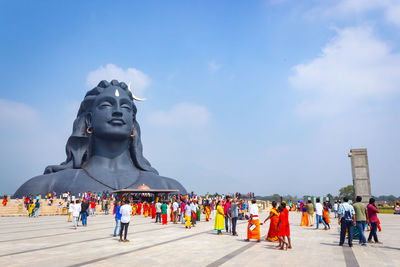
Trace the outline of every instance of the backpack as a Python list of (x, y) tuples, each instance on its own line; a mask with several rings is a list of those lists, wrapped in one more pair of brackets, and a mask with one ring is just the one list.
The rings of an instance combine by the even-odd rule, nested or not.
[(353, 220), (352, 216), (350, 212), (350, 210), (345, 210), (344, 215), (343, 217), (346, 222), (353, 222)]

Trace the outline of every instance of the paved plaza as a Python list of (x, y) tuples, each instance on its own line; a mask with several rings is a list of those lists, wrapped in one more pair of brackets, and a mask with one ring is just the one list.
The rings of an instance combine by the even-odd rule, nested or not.
[[(114, 225), (113, 215), (100, 215), (88, 218), (88, 227), (79, 227), (77, 231), (72, 229), (72, 223), (66, 222), (67, 216), (42, 216), (36, 219), (24, 217), (0, 217), (0, 266), (118, 266), (156, 266), (160, 265), (181, 266), (368, 266), (400, 266), (400, 216), (381, 214), (380, 218), (383, 232), (378, 233), (383, 245), (371, 245), (362, 248), (356, 240), (353, 248), (338, 246), (339, 234), (337, 222), (332, 218), (332, 229), (328, 231), (319, 230), (309, 227), (299, 227), (300, 213), (291, 212), (290, 218), (293, 249), (286, 251), (280, 251), (274, 248), (274, 244), (266, 241), (245, 243), (247, 221), (238, 221), (238, 237), (227, 235), (217, 236), (213, 230), (214, 222), (198, 222), (197, 226), (188, 230), (181, 224), (175, 225), (170, 223), (166, 226), (154, 223), (152, 219), (136, 216), (132, 217), (129, 232), (130, 243), (120, 243), (117, 238), (112, 236)], [(269, 224), (261, 226), (264, 239)], [(263, 213), (262, 220), (267, 215)]]

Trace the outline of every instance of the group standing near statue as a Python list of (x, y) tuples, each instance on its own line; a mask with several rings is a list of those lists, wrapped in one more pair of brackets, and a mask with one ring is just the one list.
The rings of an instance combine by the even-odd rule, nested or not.
[[(314, 218), (317, 225), (313, 229), (318, 229), (320, 224), (324, 225), (323, 230), (328, 230), (332, 227), (330, 213), (332, 207), (334, 212), (337, 204), (337, 211), (333, 216), (337, 216), (340, 232), (339, 245), (343, 246), (347, 237), (348, 245), (352, 248), (354, 239), (358, 239), (361, 246), (365, 246), (369, 243), (382, 244), (378, 237), (378, 232), (381, 228), (378, 216), (379, 210), (373, 198), (370, 199), (368, 205), (363, 204), (360, 196), (356, 196), (356, 202), (350, 205), (348, 197), (343, 198), (341, 202), (337, 201), (332, 205), (327, 201), (321, 203), (320, 198), (315, 198), (315, 205), (310, 201), (299, 201), (298, 204), (272, 201), (272, 208), (264, 215), (255, 199), (249, 200), (238, 199), (234, 196), (226, 195), (217, 195), (213, 196), (207, 195), (203, 198), (194, 194), (180, 195), (172, 195), (165, 198), (155, 197), (151, 198), (148, 194), (131, 195), (125, 196), (120, 199), (115, 194), (104, 192), (99, 193), (85, 192), (72, 197), (68, 192), (62, 195), (62, 199), (68, 202), (68, 222), (73, 221), (73, 229), (78, 229), (80, 221), (83, 228), (87, 226), (88, 217), (96, 215), (96, 206), (98, 206), (97, 214), (102, 209), (107, 216), (106, 210), (111, 209), (115, 223), (113, 227), (113, 237), (119, 237), (120, 242), (129, 242), (128, 235), (128, 229), (132, 216), (141, 216), (153, 222), (167, 226), (169, 222), (175, 224), (181, 223), (188, 231), (196, 226), (199, 221), (206, 223), (215, 218), (213, 229), (220, 235), (238, 236), (237, 223), (241, 220), (246, 220), (245, 241), (255, 240), (260, 243), (262, 239), (271, 242), (277, 242), (276, 248), (281, 250), (292, 249), (292, 244), (289, 217), (290, 212), (298, 211), (301, 215), (300, 226), (305, 227), (313, 227)], [(22, 200), (26, 205), (29, 217), (39, 217), (40, 202), (53, 201), (54, 196), (48, 196), (44, 200), (37, 197), (28, 196)], [(264, 237), (262, 228), (268, 221), (269, 225)], [(366, 231), (370, 231), (367, 237)], [(260, 220), (264, 216), (265, 220)]]

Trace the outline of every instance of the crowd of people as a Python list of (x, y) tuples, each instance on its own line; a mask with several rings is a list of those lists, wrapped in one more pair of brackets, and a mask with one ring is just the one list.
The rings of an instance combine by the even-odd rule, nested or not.
[[(321, 203), (320, 198), (316, 198), (315, 203), (310, 200), (306, 201), (298, 201), (297, 205), (291, 201), (272, 202), (272, 206), (264, 221), (260, 223), (259, 212), (259, 207), (254, 198), (239, 199), (242, 195), (238, 193), (225, 195), (212, 195), (208, 194), (203, 198), (193, 193), (186, 195), (173, 195), (162, 199), (158, 197), (154, 198), (149, 195), (125, 196), (120, 199), (115, 195), (108, 192), (96, 193), (89, 192), (80, 194), (76, 197), (67, 192), (60, 197), (66, 202), (68, 210), (68, 221), (73, 223), (73, 229), (77, 229), (81, 220), (83, 228), (87, 226), (87, 217), (96, 215), (96, 206), (101, 204), (101, 209), (105, 215), (109, 214), (111, 206), (115, 221), (113, 236), (119, 236), (121, 242), (129, 242), (127, 235), (129, 224), (131, 217), (141, 215), (163, 225), (170, 223), (181, 224), (187, 229), (194, 228), (204, 213), (204, 221), (210, 222), (211, 216), (215, 216), (214, 229), (217, 235), (223, 235), (223, 231), (233, 236), (238, 236), (237, 229), (237, 220), (248, 220), (246, 241), (254, 240), (261, 242), (261, 232), (260, 227), (270, 221), (268, 230), (265, 240), (278, 243), (276, 247), (282, 250), (292, 248), (290, 233), (289, 212), (294, 211), (302, 212), (300, 226), (311, 227), (315, 225), (315, 229), (319, 229), (319, 224), (323, 225), (323, 230), (329, 230), (331, 226), (330, 214), (332, 209), (340, 227), (340, 236), (339, 245), (343, 246), (347, 232), (349, 247), (353, 246), (353, 239), (357, 238), (363, 247), (372, 242), (381, 245), (376, 232), (381, 231), (380, 222), (377, 215), (379, 211), (372, 197), (367, 206), (362, 203), (362, 198), (358, 195), (354, 204), (349, 204), (349, 199), (345, 197), (342, 202), (336, 201), (333, 205), (328, 201)], [(39, 217), (40, 202), (38, 197), (27, 196), (24, 201), (29, 217)], [(56, 193), (51, 193), (45, 196), (49, 202), (56, 198)], [(367, 240), (364, 233), (366, 229), (370, 232)], [(253, 193), (249, 193), (246, 197), (252, 197)], [(3, 201), (3, 205), (7, 205), (7, 199)]]
[[(369, 243), (382, 244), (379, 240), (377, 235), (378, 227), (381, 232), (379, 220), (377, 214), (380, 212), (375, 203), (375, 199), (370, 197), (368, 206), (362, 203), (362, 199), (361, 195), (356, 197), (356, 202), (352, 205), (348, 204), (349, 199), (345, 197), (342, 204), (339, 205), (338, 212), (338, 222), (341, 227), (340, 236), (340, 240), (339, 245), (343, 246), (345, 240), (346, 232), (348, 233), (348, 243), (351, 248), (353, 245), (353, 237), (358, 237), (360, 245), (365, 246)], [(364, 233), (367, 225), (370, 232), (367, 240)]]
[(247, 231), (247, 237), (244, 241), (256, 240), (257, 242), (261, 242), (261, 233), (260, 226), (264, 224), (270, 219), (270, 226), (266, 240), (272, 242), (279, 241), (279, 243), (276, 247), (281, 250), (287, 249), (291, 249), (292, 247), (290, 235), (289, 210), (285, 201), (280, 202), (279, 208), (274, 200), (272, 203), (272, 207), (267, 218), (261, 223), (260, 223), (258, 203), (253, 198), (249, 204), (242, 200), (242, 201), (235, 198), (232, 199), (228, 197), (218, 201), (216, 205), (216, 213), (214, 229), (217, 231), (217, 235), (222, 235), (222, 231), (225, 229), (226, 233), (230, 233), (234, 236), (238, 236), (236, 229), (237, 221), (239, 217), (243, 218), (248, 220)]
[[(336, 201), (332, 207), (328, 200), (321, 205), (319, 197), (316, 199), (315, 208), (310, 199), (307, 203), (300, 203), (300, 209), (302, 214), (300, 226), (308, 226), (312, 227), (314, 224), (314, 214), (315, 212), (316, 228), (317, 230), (319, 227), (319, 223), (323, 224), (325, 230), (330, 230), (330, 214), (333, 207), (334, 218), (338, 218), (338, 223), (340, 226), (340, 238), (339, 245), (343, 246), (345, 239), (346, 233), (348, 233), (348, 243), (351, 248), (353, 245), (353, 239), (355, 238), (359, 239), (360, 245), (365, 246), (369, 243), (383, 244), (378, 239), (377, 234), (378, 228), (381, 232), (380, 222), (377, 214), (379, 210), (376, 205), (374, 198), (370, 198), (367, 207), (362, 201), (362, 197), (357, 195), (356, 201), (353, 205), (349, 204), (349, 199), (345, 196), (342, 201)], [(364, 233), (366, 229), (370, 231), (368, 241), (365, 237)]]
[[(203, 198), (192, 193), (188, 195), (173, 195), (166, 199), (155, 198), (153, 202), (147, 195), (139, 196), (139, 199), (132, 196), (124, 196), (119, 200), (117, 196), (103, 192), (102, 195), (98, 194), (82, 193), (79, 198), (70, 197), (70, 194), (63, 195), (68, 204), (68, 221), (73, 223), (73, 229), (78, 229), (78, 225), (81, 220), (83, 227), (87, 226), (87, 216), (95, 216), (96, 205), (102, 204), (102, 209), (107, 216), (110, 205), (112, 205), (112, 213), (115, 219), (114, 236), (119, 236), (121, 242), (127, 242), (127, 233), (131, 216), (144, 216), (142, 217), (154, 219), (154, 223), (159, 223), (166, 226), (169, 222), (175, 224), (181, 223), (186, 229), (190, 229), (196, 226), (196, 223), (201, 220), (202, 214), (204, 214), (204, 221), (209, 222), (213, 213), (215, 213), (216, 222), (214, 227), (219, 235), (223, 229), (234, 236), (237, 236), (236, 225), (238, 219), (250, 219), (255, 223), (257, 220), (258, 209), (257, 205), (253, 205), (247, 200), (232, 198), (241, 194), (215, 195), (207, 195)], [(221, 209), (223, 214), (221, 219)]]
[(320, 223), (324, 226), (323, 230), (329, 230), (330, 228), (330, 214), (331, 206), (329, 202), (330, 201), (323, 202), (323, 204), (320, 203), (320, 198), (316, 198), (315, 208), (313, 203), (309, 199), (306, 203), (304, 202), (300, 202), (299, 209), (302, 213), (301, 222), (300, 221), (300, 226), (310, 226), (310, 227), (314, 226), (314, 214), (315, 212), (316, 229), (319, 229), (319, 225)]

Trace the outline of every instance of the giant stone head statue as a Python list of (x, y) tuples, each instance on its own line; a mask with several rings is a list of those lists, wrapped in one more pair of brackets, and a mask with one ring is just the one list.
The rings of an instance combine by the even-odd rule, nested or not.
[(76, 118), (73, 124), (73, 131), (67, 142), (66, 149), (67, 158), (63, 163), (46, 167), (44, 174), (30, 179), (17, 190), (15, 196), (43, 194), (54, 191), (60, 193), (67, 191), (74, 193), (90, 191), (95, 192), (128, 188), (135, 188), (141, 184), (147, 184), (150, 188), (161, 189), (179, 189), (181, 193), (186, 193), (184, 187), (174, 179), (159, 176), (157, 172), (143, 156), (140, 127), (136, 119), (137, 108), (132, 100), (139, 100), (132, 93), (129, 87), (125, 83), (114, 80), (110, 82), (101, 81), (98, 86), (87, 92), (81, 104)]

